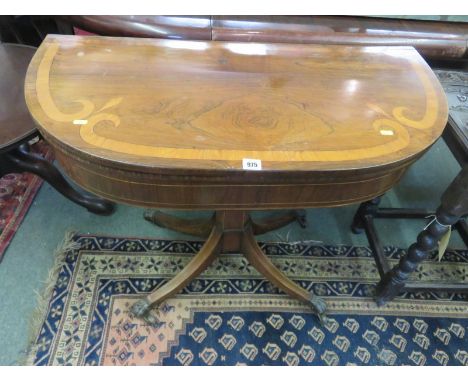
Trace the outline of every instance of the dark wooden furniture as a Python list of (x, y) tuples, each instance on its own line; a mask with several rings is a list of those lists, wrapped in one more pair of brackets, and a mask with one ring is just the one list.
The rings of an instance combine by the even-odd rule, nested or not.
[[(336, 206), (368, 200), (389, 190), (407, 170), (440, 136), (447, 121), (447, 106), (443, 91), (433, 73), (418, 53), (411, 47), (372, 47), (185, 41), (127, 38), (60, 36), (49, 35), (37, 51), (28, 70), (25, 87), (27, 106), (45, 138), (55, 149), (57, 158), (69, 176), (86, 189), (111, 200), (141, 206), (194, 210), (216, 210), (213, 217), (195, 224), (158, 213), (148, 217), (160, 225), (207, 238), (206, 244), (179, 275), (134, 306), (134, 313), (147, 318), (151, 307), (177, 292), (211, 263), (219, 253), (243, 252), (257, 270), (282, 290), (308, 304), (320, 315), (325, 311), (323, 302), (288, 279), (277, 270), (257, 245), (253, 236), (296, 220), (297, 214), (291, 212), (277, 221), (255, 222), (248, 215), (249, 210), (298, 209), (307, 207)], [(245, 163), (245, 158), (258, 165), (256, 172)]]
[[(448, 229), (456, 229), (464, 242), (468, 247), (468, 226), (464, 218), (468, 213), (468, 73), (455, 71), (437, 70), (436, 72), (448, 96), (450, 112), (447, 125), (442, 136), (462, 168), (459, 174), (449, 186), (441, 198), (442, 203), (436, 212), (425, 209), (397, 208), (379, 208), (379, 197), (360, 205), (351, 228), (356, 234), (365, 231), (374, 255), (381, 279), (377, 289), (377, 304), (383, 305), (394, 298), (403, 291), (428, 291), (468, 292), (468, 285), (451, 283), (423, 284), (408, 280), (411, 274), (421, 262), (425, 260), (438, 246), (438, 242)], [(392, 218), (423, 219), (429, 216), (435, 218), (419, 235), (416, 242), (409, 247), (408, 252), (395, 267), (391, 268), (386, 260), (381, 242), (374, 224), (374, 219)]]
[(30, 153), (28, 142), (39, 135), (30, 116), (24, 100), (24, 81), (28, 65), (35, 52), (35, 48), (23, 45), (7, 44), (0, 44), (0, 62), (1, 66), (0, 87), (0, 176), (10, 173), (31, 172), (48, 181), (56, 190), (69, 199), (85, 207), (92, 212), (100, 214), (110, 214), (113, 210), (113, 204), (96, 197), (79, 192), (72, 188), (56, 168), (46, 160), (35, 154)]
[(63, 18), (79, 28), (102, 35), (117, 36), (164, 38), (200, 40), (234, 41), (272, 43), (337, 44), (341, 45), (384, 46), (414, 46), (425, 59), (468, 58), (468, 23), (393, 19), (372, 17), (340, 16), (127, 16), (123, 15), (113, 16), (80, 16), (76, 15)]
[(0, 15), (0, 41), (4, 43), (14, 43), (38, 47), (47, 34), (55, 33), (56, 34), (73, 34), (73, 28), (70, 23), (61, 17), (41, 15)]
[[(408, 280), (412, 273), (431, 253), (437, 249), (441, 238), (450, 229), (458, 229), (464, 241), (468, 245), (467, 227), (466, 222), (462, 218), (468, 214), (468, 166), (465, 165), (460, 172), (441, 197), (441, 204), (435, 213), (423, 209), (379, 208), (380, 197), (361, 204), (354, 218), (352, 229), (354, 233), (365, 232), (372, 250), (381, 279), (377, 286), (376, 301), (378, 305), (382, 306), (396, 297), (402, 292), (434, 291), (445, 292), (468, 292), (468, 285), (464, 283), (424, 283)], [(383, 247), (374, 224), (374, 219), (381, 218), (411, 218), (422, 219), (430, 216), (432, 220), (417, 237), (417, 241), (410, 246), (406, 255), (401, 258), (398, 264), (391, 268), (384, 254)]]
[(468, 292), (468, 287), (467, 283), (457, 284), (443, 283), (428, 285), (417, 283), (409, 283), (408, 280), (411, 274), (424, 259), (428, 256), (430, 252), (438, 248), (439, 241), (445, 233), (463, 217), (468, 214), (468, 167), (466, 165), (444, 193), (441, 199), (441, 204), (435, 213), (435, 217), (428, 227), (419, 234), (416, 242), (409, 247), (407, 255), (401, 258), (399, 263), (390, 270), (386, 270), (382, 277), (377, 287), (377, 292), (376, 301), (379, 306), (383, 305), (394, 298), (403, 290), (428, 290), (462, 292)]

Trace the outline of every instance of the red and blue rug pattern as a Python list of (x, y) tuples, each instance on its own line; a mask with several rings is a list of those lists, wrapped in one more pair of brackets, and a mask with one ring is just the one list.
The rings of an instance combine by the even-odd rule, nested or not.
[[(304, 288), (324, 297), (329, 309), (327, 324), (321, 325), (305, 305), (284, 295), (258, 274), (241, 255), (223, 255), (178, 295), (159, 306), (154, 312), (159, 318), (158, 324), (150, 325), (132, 316), (129, 309), (133, 303), (174, 276), (201, 247), (202, 242), (89, 236), (75, 235), (58, 256), (57, 263), (35, 320), (37, 327), (28, 354), (28, 364), (41, 365), (468, 365), (468, 302), (466, 296), (449, 293), (406, 293), (384, 307), (377, 307), (372, 298), (378, 275), (370, 250), (365, 247), (323, 246), (307, 243), (265, 243), (260, 246), (280, 269)], [(418, 268), (414, 278), (424, 281), (468, 281), (468, 250), (450, 250), (441, 262), (431, 259)], [(384, 249), (393, 264), (405, 250), (389, 247)]]
[[(34, 198), (42, 183), (42, 179), (30, 173), (11, 173), (0, 178), (0, 263), (3, 258), (4, 252), (10, 243), (29, 208)], [(53, 154), (51, 149), (45, 142), (41, 141), (31, 146), (31, 151), (44, 157), (49, 161), (53, 161)]]

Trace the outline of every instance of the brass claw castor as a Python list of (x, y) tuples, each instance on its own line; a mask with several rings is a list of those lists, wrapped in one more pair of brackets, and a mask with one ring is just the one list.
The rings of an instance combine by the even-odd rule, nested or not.
[(152, 326), (157, 326), (160, 322), (158, 318), (150, 311), (152, 307), (150, 302), (145, 298), (143, 298), (134, 303), (130, 310), (132, 314), (136, 317), (144, 320), (148, 324)]
[(309, 303), (312, 307), (320, 322), (323, 326), (326, 322), (327, 318), (325, 313), (326, 309), (326, 303), (323, 298), (317, 296), (312, 293), (310, 293), (310, 298)]
[(130, 311), (135, 317), (142, 318), (149, 313), (150, 309), (150, 304), (146, 299), (146, 297), (135, 302), (132, 306), (130, 310)]

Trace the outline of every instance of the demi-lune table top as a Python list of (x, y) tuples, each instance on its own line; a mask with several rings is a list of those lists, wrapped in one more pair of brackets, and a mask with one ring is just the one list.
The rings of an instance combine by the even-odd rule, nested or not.
[(45, 133), (63, 143), (84, 153), (116, 161), (153, 166), (242, 169), (242, 158), (261, 159), (263, 170), (291, 169), (342, 169), (386, 164), (418, 154), (438, 138), (446, 123), (447, 109), (444, 93), (434, 75), (415, 49), (407, 47), (362, 47), (244, 43), (230, 43), (124, 38), (61, 36), (46, 37), (30, 66), (26, 82), (26, 99), (33, 116)]
[[(27, 105), (41, 132), (59, 152), (58, 159), (64, 162), (65, 156), (79, 159), (82, 167), (94, 164), (148, 174), (202, 173), (209, 176), (230, 175), (234, 182), (272, 183), (272, 173), (278, 178), (301, 172), (300, 182), (312, 182), (311, 175), (325, 172), (335, 174), (335, 183), (343, 183), (348, 176), (358, 179), (382, 178), (386, 169), (395, 169), (415, 160), (440, 137), (447, 120), (447, 103), (440, 84), (421, 56), (412, 47), (384, 47), (243, 43), (49, 35), (42, 43), (29, 66), (25, 86)], [(82, 186), (111, 198), (123, 200), (89, 181), (91, 175), (75, 174)], [(243, 169), (243, 161), (247, 158), (261, 161), (262, 175)], [(356, 201), (389, 188), (392, 182), (380, 182), (380, 189), (350, 197), (346, 201)], [(131, 178), (131, 182), (150, 183), (154, 180)], [(136, 201), (133, 190), (124, 199)], [(394, 173), (393, 184), (402, 175)], [(219, 181), (205, 178), (203, 184)], [(324, 183), (323, 177), (312, 181)], [(70, 172), (79, 171), (69, 165)]]

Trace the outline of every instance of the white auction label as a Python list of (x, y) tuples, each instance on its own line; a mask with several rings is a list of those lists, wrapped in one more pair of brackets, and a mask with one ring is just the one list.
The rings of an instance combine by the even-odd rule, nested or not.
[(243, 161), (243, 169), (248, 170), (262, 170), (262, 165), (261, 160), (257, 159), (252, 159), (244, 158)]

